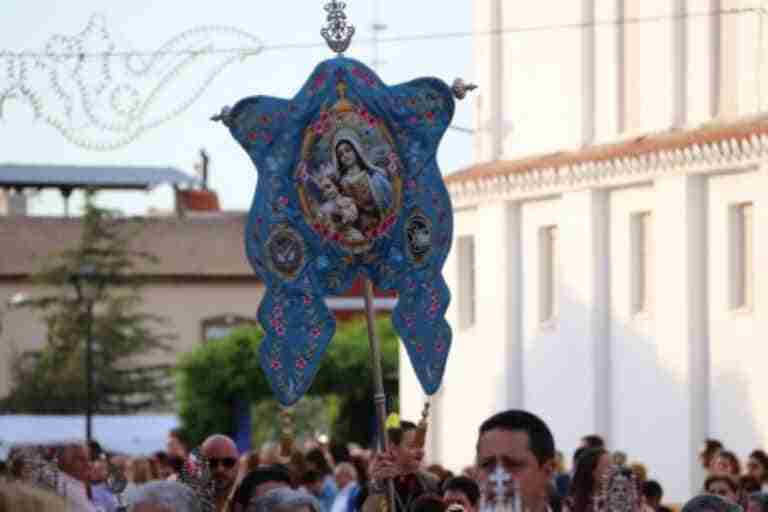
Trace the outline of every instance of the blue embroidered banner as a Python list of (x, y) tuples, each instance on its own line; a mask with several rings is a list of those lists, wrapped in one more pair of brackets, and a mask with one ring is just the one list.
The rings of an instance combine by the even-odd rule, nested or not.
[(260, 349), (260, 362), (279, 401), (286, 406), (295, 403), (309, 388), (325, 350), (335, 331), (335, 319), (325, 302), (325, 296), (343, 293), (361, 273), (369, 277), (377, 287), (398, 292), (398, 302), (391, 317), (425, 393), (432, 394), (439, 388), (451, 342), (451, 330), (444, 317), (450, 296), (441, 271), (452, 241), (452, 208), (436, 160), (436, 150), (455, 112), (451, 88), (438, 79), (423, 78), (389, 88), (368, 67), (355, 60), (338, 57), (319, 64), (299, 93), (291, 100), (260, 96), (243, 99), (229, 112), (227, 122), (234, 138), (240, 143), (257, 167), (259, 178), (246, 229), (245, 244), (249, 261), (267, 288), (257, 316), (266, 333)]

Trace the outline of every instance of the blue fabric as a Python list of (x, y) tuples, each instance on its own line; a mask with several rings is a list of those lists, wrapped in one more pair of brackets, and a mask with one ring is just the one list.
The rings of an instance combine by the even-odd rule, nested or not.
[(359, 497), (363, 490), (360, 486), (356, 484), (349, 496), (348, 495), (346, 512), (358, 512), (359, 508), (357, 504)]
[(116, 512), (118, 508), (119, 504), (116, 497), (112, 493), (105, 484), (96, 484), (91, 486), (92, 503), (97, 507), (104, 512)]
[(246, 453), (252, 448), (252, 419), (250, 403), (248, 400), (242, 397), (237, 397), (233, 404), (233, 438), (240, 453)]
[(324, 480), (321, 494), (317, 498), (321, 505), (324, 512), (330, 512), (337, 494), (339, 492), (333, 476), (327, 475)]
[(267, 288), (257, 316), (266, 333), (260, 349), (260, 362), (279, 401), (286, 406), (295, 403), (309, 388), (324, 352), (335, 331), (335, 318), (324, 302), (326, 296), (344, 293), (358, 275), (368, 276), (378, 288), (397, 291), (399, 299), (391, 317), (425, 393), (432, 394), (439, 388), (451, 342), (451, 331), (444, 317), (451, 296), (440, 272), (452, 242), (452, 207), (435, 158), (438, 145), (454, 114), (454, 102), (450, 88), (437, 78), (422, 78), (389, 88), (368, 67), (354, 60), (340, 57), (320, 63), (292, 101), (259, 95), (241, 100), (231, 110), (228, 123), (232, 134), (249, 155), (260, 174), (246, 229), (245, 244), (249, 261)]

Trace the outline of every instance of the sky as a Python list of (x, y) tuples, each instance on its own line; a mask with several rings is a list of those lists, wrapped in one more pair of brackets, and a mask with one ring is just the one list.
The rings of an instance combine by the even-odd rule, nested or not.
[[(0, 10), (3, 22), (0, 32), (0, 51), (42, 53), (47, 48), (62, 48), (61, 39), (51, 40), (55, 34), (71, 36), (82, 32), (93, 15), (100, 15), (118, 51), (154, 51), (182, 32), (198, 27), (215, 25), (234, 28), (262, 40), (267, 47), (295, 44), (319, 44), (313, 48), (270, 48), (224, 67), (191, 106), (177, 117), (144, 132), (127, 146), (103, 152), (75, 146), (46, 122), (35, 119), (32, 108), (19, 100), (7, 100), (3, 106), (0, 130), (0, 163), (103, 165), (145, 165), (173, 167), (192, 174), (201, 147), (211, 155), (210, 186), (218, 192), (224, 210), (248, 210), (258, 177), (251, 162), (222, 125), (208, 120), (211, 115), (245, 97), (260, 94), (290, 98), (296, 94), (317, 63), (333, 56), (318, 33), (325, 22), (324, 0), (193, 2), (134, 0), (130, 2), (102, 1), (5, 0)], [(381, 38), (471, 31), (472, 0), (451, 0), (449, 10), (443, 0), (347, 0), (347, 15), (358, 31), (347, 55), (371, 65), (374, 57), (371, 28), (377, 9), (379, 21), (388, 25)], [(451, 83), (456, 76), (472, 81), (472, 39), (468, 37), (407, 41), (381, 41), (378, 46), (380, 78), (391, 85), (424, 76), (434, 76)], [(96, 200), (99, 205), (117, 208), (128, 214), (143, 214), (150, 208), (169, 210), (173, 205), (171, 188), (164, 186), (152, 192), (102, 192)], [(194, 70), (165, 81), (162, 95), (145, 114), (155, 120), (190, 96), (205, 75)], [(472, 164), (472, 135), (449, 129), (437, 158), (444, 175)], [(56, 190), (36, 194), (28, 200), (31, 215), (61, 215), (64, 201)], [(53, 117), (60, 116), (66, 103), (51, 90), (50, 82), (37, 76), (29, 85), (40, 92), (42, 110)], [(217, 48), (243, 47), (245, 39), (226, 30), (216, 30), (208, 36)], [(471, 128), (473, 104), (471, 98), (457, 104), (454, 125)], [(161, 83), (153, 78), (134, 83), (142, 94)], [(208, 69), (225, 59), (221, 54), (201, 59), (201, 69)], [(82, 208), (82, 197), (73, 193), (70, 203), (72, 213), (78, 214)], [(0, 67), (0, 91), (6, 87), (9, 77)], [(123, 91), (122, 101), (131, 96)], [(94, 43), (93, 52), (101, 48)]]

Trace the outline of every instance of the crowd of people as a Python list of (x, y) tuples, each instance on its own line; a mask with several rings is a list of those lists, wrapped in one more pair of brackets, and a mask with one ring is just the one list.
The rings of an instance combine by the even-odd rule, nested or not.
[[(269, 443), (258, 450), (241, 454), (230, 437), (213, 433), (196, 450), (191, 447), (181, 429), (169, 432), (166, 450), (145, 458), (103, 453), (98, 443), (61, 445), (34, 452), (42, 455), (40, 460), (31, 458), (28, 447), (16, 447), (3, 465), (0, 480), (0, 512), (71, 510), (77, 512), (214, 512), (330, 512), (381, 511), (391, 501), (396, 511), (441, 512), (508, 510), (518, 512), (668, 512), (673, 508), (665, 505), (662, 485), (649, 477), (644, 465), (629, 462), (626, 453), (608, 450), (599, 435), (585, 436), (574, 454), (570, 470), (566, 470), (563, 455), (556, 451), (552, 432), (540, 418), (523, 410), (506, 410), (487, 419), (478, 430), (476, 464), (455, 474), (439, 465), (424, 466), (425, 453), (417, 425), (404, 421), (388, 430), (389, 449), (381, 454), (353, 444), (308, 442), (287, 452), (279, 443)], [(760, 449), (750, 454), (743, 472), (739, 459), (716, 440), (707, 440), (700, 459), (708, 474), (700, 493), (683, 506), (682, 512), (712, 511), (768, 512), (768, 455)]]

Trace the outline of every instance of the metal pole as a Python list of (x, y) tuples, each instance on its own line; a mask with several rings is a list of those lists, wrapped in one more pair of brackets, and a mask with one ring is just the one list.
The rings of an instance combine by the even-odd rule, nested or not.
[[(386, 425), (386, 396), (384, 390), (381, 362), (380, 342), (375, 327), (375, 308), (373, 302), (373, 285), (369, 278), (364, 279), (364, 296), (367, 326), (371, 356), (373, 376), (374, 399), (379, 433), (378, 441), (379, 451), (383, 453), (387, 451), (388, 443)], [(394, 482), (389, 478), (388, 483), (387, 502), (388, 510), (395, 511), (395, 505)]]
[(86, 336), (86, 349), (85, 360), (86, 382), (86, 442), (89, 446), (92, 439), (92, 383), (93, 378), (92, 371), (92, 334), (93, 312), (93, 302), (88, 300), (87, 305)]

